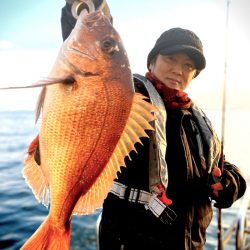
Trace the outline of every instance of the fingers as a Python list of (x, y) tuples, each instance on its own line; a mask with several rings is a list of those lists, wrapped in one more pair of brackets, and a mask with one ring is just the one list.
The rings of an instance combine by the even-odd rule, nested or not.
[[(212, 190), (213, 194), (215, 197), (219, 197), (219, 191), (222, 190), (223, 190), (223, 185), (219, 182), (216, 183), (211, 185)], [(213, 172), (212, 170), (212, 175), (216, 178), (217, 178), (221, 177), (222, 173), (221, 174), (221, 169), (218, 167), (214, 167)]]
[(212, 191), (214, 196), (218, 198), (219, 196), (219, 191), (224, 189), (223, 188), (223, 187), (221, 183), (219, 182), (211, 185)]
[(220, 177), (222, 173), (221, 174), (221, 169), (218, 167), (214, 167), (212, 173), (213, 176), (218, 178), (219, 177)]
[(223, 186), (219, 181), (218, 183), (212, 184), (211, 187), (212, 189), (218, 191), (223, 190)]

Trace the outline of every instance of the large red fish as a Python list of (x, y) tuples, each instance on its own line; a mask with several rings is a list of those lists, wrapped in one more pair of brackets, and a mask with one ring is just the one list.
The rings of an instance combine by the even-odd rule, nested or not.
[(101, 207), (104, 200), (111, 187), (117, 172), (124, 163), (124, 159), (134, 147), (135, 142), (140, 142), (140, 137), (147, 136), (144, 130), (152, 130), (149, 122), (154, 119), (152, 113), (155, 109), (152, 105), (145, 101), (143, 96), (135, 93), (128, 59), (120, 37), (111, 24), (108, 18), (99, 11), (86, 15), (81, 14), (74, 29), (68, 39), (64, 42), (49, 78), (62, 79), (61, 83), (47, 86), (43, 88), (39, 107), (42, 107), (41, 126), (39, 133), (39, 143), (41, 162), (39, 166), (34, 159), (34, 153), (32, 149), (26, 160), (23, 172), (25, 178), (38, 200), (46, 205), (50, 202), (50, 208), (48, 216), (38, 229), (24, 245), (21, 249), (69, 249), (70, 245), (71, 218), (73, 214), (89, 214)]

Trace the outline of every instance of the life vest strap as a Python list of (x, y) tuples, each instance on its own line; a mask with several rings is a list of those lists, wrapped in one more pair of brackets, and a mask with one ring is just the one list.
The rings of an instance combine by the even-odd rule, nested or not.
[(118, 182), (114, 182), (112, 188), (110, 192), (115, 195), (120, 199), (128, 200), (130, 202), (144, 204), (145, 208), (148, 209), (158, 218), (165, 224), (171, 225), (176, 218), (177, 216), (175, 212), (168, 206), (165, 204), (158, 198), (156, 193), (151, 193), (144, 190), (137, 189), (129, 187), (123, 184)]

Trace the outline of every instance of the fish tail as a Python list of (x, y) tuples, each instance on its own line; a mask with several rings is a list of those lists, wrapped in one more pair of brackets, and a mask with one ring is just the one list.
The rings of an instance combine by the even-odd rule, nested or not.
[(59, 229), (53, 226), (49, 219), (49, 217), (47, 217), (47, 218), (40, 226), (36, 231), (26, 242), (22, 247), (21, 250), (69, 250), (70, 248), (70, 243), (71, 227), (69, 222), (69, 226), (63, 229)]

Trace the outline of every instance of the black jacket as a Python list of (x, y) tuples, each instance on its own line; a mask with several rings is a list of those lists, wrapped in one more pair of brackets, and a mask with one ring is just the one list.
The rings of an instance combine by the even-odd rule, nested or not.
[[(167, 142), (167, 146), (166, 159), (168, 167), (169, 184), (167, 190), (167, 196), (174, 202), (169, 206), (177, 213), (177, 218), (171, 226), (164, 224), (149, 211), (145, 209), (144, 205), (123, 200), (110, 193), (106, 199), (103, 206), (102, 220), (100, 226), (100, 250), (105, 249), (118, 249), (114, 245), (124, 245), (125, 249), (168, 249), (175, 250), (202, 249), (206, 240), (206, 230), (210, 223), (212, 218), (212, 200), (209, 169), (201, 158), (199, 148), (196, 137), (199, 132), (199, 125), (193, 114), (193, 106), (187, 110), (167, 110), (167, 122), (166, 126)], [(126, 159), (126, 168), (122, 168), (118, 176), (117, 181), (131, 187), (149, 191), (149, 177), (148, 173), (149, 147), (149, 139), (145, 138), (142, 139), (144, 146), (136, 144), (137, 153), (133, 152), (130, 154), (132, 161)], [(216, 202), (217, 206), (224, 208), (231, 206), (233, 202), (239, 198), (244, 194), (246, 187), (246, 182), (239, 169), (235, 166), (225, 161), (222, 181), (224, 185), (224, 190), (220, 192), (220, 197)], [(203, 147), (205, 159), (208, 149), (204, 140)], [(145, 93), (143, 89), (139, 88), (139, 91)]]

